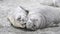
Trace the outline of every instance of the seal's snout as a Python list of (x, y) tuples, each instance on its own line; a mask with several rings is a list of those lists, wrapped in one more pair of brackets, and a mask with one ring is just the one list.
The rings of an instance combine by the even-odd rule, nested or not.
[(23, 24), (22, 25), (22, 26), (27, 24), (25, 23)]
[(22, 27), (25, 28), (26, 27), (26, 23), (20, 25), (22, 26), (21, 29)]

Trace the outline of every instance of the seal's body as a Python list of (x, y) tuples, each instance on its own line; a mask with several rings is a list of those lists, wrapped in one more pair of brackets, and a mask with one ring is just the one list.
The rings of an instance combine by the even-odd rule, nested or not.
[(29, 14), (28, 15), (28, 21), (26, 23), (26, 28), (28, 29), (35, 30), (41, 28), (49, 27), (52, 26), (56, 26), (56, 23), (57, 25), (60, 21), (60, 15), (59, 17), (60, 13), (60, 9), (59, 8), (55, 8), (53, 7), (40, 5), (40, 6), (41, 7), (30, 10)]
[(10, 19), (11, 24), (13, 24), (13, 26), (17, 27), (24, 28), (32, 30), (36, 30), (40, 28), (43, 28), (51, 26), (56, 26), (56, 23), (57, 25), (60, 21), (60, 8), (53, 7), (49, 6), (42, 5), (36, 4), (38, 5), (34, 4), (36, 5), (30, 5), (32, 6), (27, 8), (29, 9), (27, 9), (29, 13), (27, 15), (27, 12), (25, 10), (21, 9), (21, 10), (16, 12), (11, 16), (8, 17), (9, 21)]

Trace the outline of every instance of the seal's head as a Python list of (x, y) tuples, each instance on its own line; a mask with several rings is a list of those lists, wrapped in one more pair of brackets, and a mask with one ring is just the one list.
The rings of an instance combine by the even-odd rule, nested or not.
[(39, 13), (31, 13), (33, 14), (28, 15), (28, 20), (26, 24), (26, 29), (34, 30), (38, 30), (37, 29), (45, 27), (45, 20), (44, 19), (46, 18), (42, 17), (44, 16)]
[(24, 9), (24, 8), (20, 6), (20, 7), (17, 8), (17, 12), (16, 10), (12, 15), (13, 16), (9, 15), (8, 18), (13, 26), (18, 27), (24, 28), (27, 20), (27, 17), (28, 11)]
[(34, 14), (30, 14), (29, 16), (28, 14), (28, 20), (26, 24), (26, 28), (32, 30), (36, 30), (39, 26), (39, 21), (40, 23), (39, 19), (40, 19), (38, 15)]

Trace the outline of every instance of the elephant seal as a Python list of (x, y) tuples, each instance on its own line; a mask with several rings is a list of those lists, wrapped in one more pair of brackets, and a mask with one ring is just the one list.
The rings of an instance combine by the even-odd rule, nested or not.
[(12, 13), (8, 14), (8, 16), (7, 17), (11, 24), (15, 27), (19, 27), (24, 28), (26, 26), (24, 25), (27, 19), (27, 13), (28, 15), (27, 9), (26, 11), (23, 7), (19, 6), (21, 7), (17, 7), (16, 9), (13, 10), (16, 10)]
[(27, 25), (25, 27), (27, 28), (25, 29), (36, 30), (42, 28), (54, 26), (58, 26), (57, 25), (60, 21), (60, 8), (53, 7), (49, 6), (40, 5), (40, 7), (36, 8), (30, 10), (28, 15), (28, 19), (25, 25)]
[[(20, 10), (15, 12), (14, 14), (12, 14), (12, 16), (8, 16), (8, 19), (10, 20), (11, 24), (13, 24), (13, 26), (15, 26), (15, 27), (25, 28), (30, 30), (36, 30), (41, 28), (50, 27), (50, 26), (56, 26), (60, 22), (60, 16), (59, 15), (60, 15), (60, 8), (57, 8), (57, 7), (45, 6), (45, 5), (39, 5), (39, 4), (38, 5), (33, 5), (32, 7), (29, 7), (29, 10), (28, 11), (24, 10), (24, 9), (20, 8)], [(32, 8), (30, 9), (30, 8)]]

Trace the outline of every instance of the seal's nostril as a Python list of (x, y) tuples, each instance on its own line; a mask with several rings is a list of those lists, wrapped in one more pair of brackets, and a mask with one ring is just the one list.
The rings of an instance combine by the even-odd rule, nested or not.
[(26, 23), (25, 23), (21, 25), (26, 25)]
[(26, 23), (23, 24), (26, 25)]

